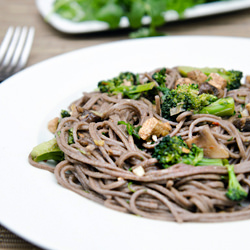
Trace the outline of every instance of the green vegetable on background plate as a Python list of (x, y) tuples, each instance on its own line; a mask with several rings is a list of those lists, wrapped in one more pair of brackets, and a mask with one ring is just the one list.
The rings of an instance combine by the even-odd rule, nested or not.
[[(118, 28), (122, 17), (126, 17), (129, 22), (129, 26), (136, 30), (129, 35), (133, 38), (164, 35), (162, 33), (157, 31), (156, 28), (162, 26), (165, 22), (164, 14), (166, 11), (173, 10), (177, 12), (181, 19), (186, 9), (190, 8), (203, 3), (215, 2), (215, 0), (143, 0), (95, 0), (91, 1), (83, 0), (55, 0), (53, 6), (53, 12), (58, 14), (63, 18), (68, 19), (75, 22), (79, 22), (91, 20), (102, 21), (108, 23), (110, 28), (114, 29)], [(150, 23), (149, 27), (143, 27), (142, 20), (145, 16), (150, 17)]]

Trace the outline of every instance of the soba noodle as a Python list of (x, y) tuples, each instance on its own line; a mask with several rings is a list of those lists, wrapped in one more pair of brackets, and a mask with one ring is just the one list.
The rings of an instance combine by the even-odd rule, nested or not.
[[(84, 197), (121, 212), (133, 214), (152, 219), (182, 222), (220, 222), (250, 219), (250, 206), (246, 201), (244, 204), (230, 200), (226, 196), (227, 187), (223, 177), (227, 176), (227, 168), (220, 166), (191, 166), (180, 163), (165, 169), (158, 167), (156, 158), (152, 158), (152, 148), (156, 145), (144, 143), (144, 150), (139, 149), (132, 136), (127, 133), (126, 126), (116, 124), (120, 121), (129, 122), (137, 126), (141, 125), (148, 119), (154, 117), (162, 121), (167, 122), (160, 115), (160, 97), (156, 97), (155, 106), (148, 100), (142, 98), (138, 100), (124, 99), (120, 94), (111, 96), (105, 93), (93, 92), (89, 93), (83, 93), (83, 97), (72, 104), (72, 115), (61, 120), (57, 129), (61, 133), (55, 133), (58, 145), (65, 155), (65, 159), (57, 164), (55, 168), (42, 163), (35, 162), (29, 157), (30, 164), (53, 172), (59, 184), (75, 192)], [(214, 115), (196, 114), (189, 112), (184, 112), (177, 117), (177, 122), (170, 122), (173, 129), (169, 135), (180, 135), (184, 140), (192, 137), (198, 133), (202, 125), (207, 124), (216, 140), (230, 153), (229, 162), (235, 165), (235, 173), (242, 186), (248, 191), (250, 186), (250, 146), (249, 142), (250, 132), (240, 132), (233, 124), (230, 119), (223, 119)], [(250, 92), (250, 87), (246, 84), (239, 89), (230, 91), (224, 94), (235, 99), (236, 110), (240, 109), (241, 105), (249, 102)], [(175, 82), (180, 76), (174, 68), (168, 70), (166, 87), (173, 88)], [(103, 117), (98, 121), (86, 121), (82, 115), (84, 111), (94, 111)], [(153, 72), (140, 74), (140, 82), (154, 81), (152, 77)], [(134, 174), (132, 170), (139, 166), (144, 169), (145, 174), (141, 176)], [(68, 145), (68, 132), (70, 128), (73, 132), (74, 144)], [(216, 129), (211, 125), (217, 123)], [(241, 96), (247, 97), (242, 100)]]

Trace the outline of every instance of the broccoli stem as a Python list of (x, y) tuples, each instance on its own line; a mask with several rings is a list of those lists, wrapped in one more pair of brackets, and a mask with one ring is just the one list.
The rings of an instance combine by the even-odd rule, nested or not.
[(133, 88), (132, 88), (129, 90), (130, 94), (143, 92), (146, 91), (151, 90), (154, 86), (155, 88), (155, 84), (154, 82), (150, 82), (150, 83), (139, 85), (138, 85)]
[(110, 89), (110, 92), (115, 93), (113, 94), (122, 93), (124, 97), (128, 97), (132, 99), (136, 99), (140, 97), (140, 93), (145, 92), (151, 90), (155, 87), (155, 83), (153, 82), (149, 82), (151, 83), (148, 83), (140, 85), (134, 85), (130, 86), (120, 85)]
[(234, 115), (235, 111), (235, 106), (234, 99), (231, 97), (227, 97), (225, 98), (221, 98), (216, 101), (205, 107), (198, 112), (201, 114), (210, 114), (219, 116), (223, 117), (224, 116), (230, 116)]
[(207, 158), (203, 158), (203, 159), (199, 161), (196, 165), (197, 166), (214, 166), (212, 165), (219, 166), (223, 166), (223, 160), (221, 159), (215, 159)]
[(217, 73), (221, 75), (221, 74), (225, 74), (225, 69), (221, 68), (211, 68), (207, 67), (201, 68), (189, 66), (180, 66), (179, 65), (178, 70), (182, 76), (187, 77), (188, 72), (194, 71), (195, 70), (199, 70), (205, 74), (208, 75), (211, 73)]
[(229, 199), (235, 201), (239, 201), (245, 199), (248, 195), (248, 194), (243, 188), (238, 181), (234, 171), (234, 165), (226, 164), (225, 166), (227, 167), (228, 173), (229, 182), (228, 183), (228, 189), (226, 195)]
[(42, 143), (34, 147), (31, 153), (31, 156), (34, 161), (38, 162), (47, 160), (51, 160), (60, 161), (64, 159), (64, 154), (58, 146), (56, 139), (57, 138), (54, 138), (50, 140)]

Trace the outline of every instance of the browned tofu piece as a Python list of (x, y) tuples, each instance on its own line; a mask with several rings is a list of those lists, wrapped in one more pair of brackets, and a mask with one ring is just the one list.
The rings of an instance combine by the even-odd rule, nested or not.
[(223, 89), (222, 90), (227, 86), (227, 82), (223, 77), (216, 73), (210, 73), (208, 77), (210, 80), (208, 82), (209, 84), (214, 86), (215, 87), (219, 89)]
[(59, 118), (57, 117), (53, 119), (48, 122), (48, 130), (53, 133), (55, 133), (57, 129), (59, 121)]
[(148, 140), (149, 139), (154, 135), (158, 137), (165, 136), (172, 130), (171, 126), (168, 122), (164, 123), (161, 121), (153, 117), (145, 121), (139, 131), (139, 133), (140, 137), (144, 140)]
[(250, 83), (250, 75), (247, 75), (245, 79), (246, 84), (247, 83)]
[(249, 114), (250, 114), (250, 103), (249, 103), (247, 104), (246, 104), (245, 108), (246, 108)]
[(202, 72), (199, 70), (193, 70), (195, 71), (191, 71), (187, 73), (187, 77), (193, 80), (199, 84), (200, 84), (206, 81), (208, 77)]
[(188, 85), (194, 83), (195, 83), (195, 81), (189, 78), (179, 78), (175, 83), (175, 87), (176, 89), (177, 85), (186, 85), (184, 84)]

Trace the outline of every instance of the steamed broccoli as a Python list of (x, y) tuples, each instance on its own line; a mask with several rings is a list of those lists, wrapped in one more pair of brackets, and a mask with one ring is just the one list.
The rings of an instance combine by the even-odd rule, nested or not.
[(227, 88), (229, 91), (234, 89), (238, 89), (241, 85), (241, 80), (243, 76), (243, 73), (240, 71), (230, 70), (225, 72), (225, 75), (220, 75), (227, 80)]
[(198, 147), (197, 145), (193, 144), (190, 150), (187, 145), (180, 136), (175, 136), (171, 137), (168, 135), (161, 140), (159, 144), (155, 146), (152, 156), (158, 160), (158, 162), (162, 167), (167, 168), (173, 165), (181, 162), (190, 165), (197, 166), (201, 166), (216, 165), (223, 166), (223, 163), (221, 159), (212, 159), (204, 158), (203, 149)]
[(203, 94), (199, 95), (199, 89), (197, 84), (193, 84), (185, 85), (187, 84), (183, 85), (177, 85), (177, 89), (171, 89), (171, 90), (165, 87), (159, 87), (163, 94), (161, 108), (163, 117), (169, 120), (175, 121), (177, 115), (184, 111), (191, 111), (195, 110), (197, 112), (203, 108), (204, 107), (212, 103), (218, 99), (216, 96), (209, 94)]
[(189, 150), (185, 142), (179, 136), (175, 136), (171, 137), (169, 135), (165, 137), (164, 137), (159, 144), (155, 146), (154, 151), (152, 157), (156, 158), (161, 165), (166, 168), (177, 163), (181, 161), (181, 157), (186, 149), (189, 153)]
[(158, 86), (165, 87), (166, 87), (166, 68), (163, 68), (157, 72), (155, 72), (152, 76), (152, 78), (160, 85)]
[(70, 111), (65, 110), (61, 110), (61, 116), (62, 118), (69, 117), (71, 116), (69, 112)]
[(221, 98), (200, 110), (199, 113), (204, 114), (211, 114), (219, 116), (230, 116), (234, 115), (235, 111), (235, 106), (234, 99), (231, 97), (227, 97), (225, 98)]
[(124, 86), (126, 81), (128, 86), (129, 85), (133, 86), (138, 84), (136, 75), (130, 72), (121, 72), (118, 77), (115, 77), (109, 80), (103, 80), (98, 83), (98, 87), (101, 92), (111, 93), (115, 91), (116, 87), (117, 87), (123, 84)]
[(143, 94), (143, 96), (147, 95), (149, 91), (150, 91), (155, 88), (155, 84), (154, 82), (144, 83), (146, 84), (141, 84), (138, 79), (138, 76), (130, 72), (124, 72), (120, 74), (118, 75), (120, 76), (104, 81), (104, 80), (99, 82), (98, 85), (99, 90), (104, 93), (115, 94), (122, 93), (123, 97), (126, 97), (132, 99), (139, 99)]
[(177, 68), (179, 69), (178, 70), (182, 76), (187, 76), (187, 73), (194, 70), (199, 70), (208, 76), (211, 73), (217, 73), (221, 76), (227, 81), (227, 85), (226, 88), (229, 90), (238, 89), (241, 85), (241, 80), (243, 76), (243, 74), (241, 71), (233, 70), (226, 70), (222, 68), (207, 68), (209, 67), (202, 68), (185, 66), (181, 66)]
[(248, 194), (243, 188), (240, 184), (236, 177), (234, 170), (234, 165), (230, 165), (228, 162), (224, 165), (227, 167), (228, 173), (228, 179), (229, 177), (228, 185), (228, 189), (226, 195), (229, 199), (235, 201), (239, 201), (245, 199), (248, 195)]

